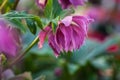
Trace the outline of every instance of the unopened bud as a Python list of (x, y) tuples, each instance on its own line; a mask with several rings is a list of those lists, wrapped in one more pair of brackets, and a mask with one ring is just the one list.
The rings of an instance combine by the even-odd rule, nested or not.
[(6, 61), (7, 60), (5, 55), (4, 54), (0, 54), (0, 65), (3, 65)]

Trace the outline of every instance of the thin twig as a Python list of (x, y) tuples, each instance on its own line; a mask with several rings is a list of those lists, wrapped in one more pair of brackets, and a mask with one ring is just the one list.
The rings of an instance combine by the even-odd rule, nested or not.
[(0, 63), (0, 80), (2, 80), (2, 65)]
[(25, 50), (24, 52), (17, 57), (9, 64), (8, 64), (6, 68), (4, 68), (4, 70), (11, 67), (22, 59), (23, 59), (24, 55), (37, 43), (39, 39), (38, 36), (32, 41), (32, 42)]
[(14, 6), (13, 6), (12, 10), (16, 10), (16, 8), (20, 0), (15, 0)]
[(3, 8), (7, 2), (9, 0), (4, 0), (4, 1), (0, 7), (0, 13), (3, 13), (1, 12)]

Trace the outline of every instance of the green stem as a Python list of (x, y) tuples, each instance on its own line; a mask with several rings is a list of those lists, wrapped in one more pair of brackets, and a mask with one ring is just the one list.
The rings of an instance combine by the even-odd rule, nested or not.
[(6, 4), (8, 0), (4, 0), (4, 1), (0, 7), (0, 13), (2, 13), (2, 10), (5, 5)]
[(0, 80), (2, 79), (2, 67), (3, 69), (2, 62), (2, 56), (0, 52)]
[(0, 63), (0, 80), (2, 79), (2, 65)]
[(23, 53), (19, 55), (19, 56), (14, 59), (16, 60), (14, 60), (9, 64), (8, 64), (7, 68), (10, 68), (11, 67), (22, 59), (27, 52), (37, 43), (39, 39), (38, 36), (31, 42), (31, 43), (25, 50), (24, 52), (23, 50)]

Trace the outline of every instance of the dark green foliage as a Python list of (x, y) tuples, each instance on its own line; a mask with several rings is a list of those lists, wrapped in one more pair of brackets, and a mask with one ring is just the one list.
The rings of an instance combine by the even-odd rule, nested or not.
[(4, 17), (9, 21), (15, 25), (16, 25), (17, 29), (18, 28), (23, 32), (25, 32), (27, 28), (26, 29), (25, 20), (27, 24), (27, 25), (29, 29), (32, 34), (36, 34), (36, 31), (38, 30), (36, 30), (38, 26), (40, 29), (43, 29), (43, 27), (40, 17), (32, 15), (33, 14), (28, 14), (24, 12), (20, 12), (12, 11), (14, 12), (10, 12), (3, 15), (3, 17)]
[(37, 27), (35, 22), (34, 21), (30, 19), (26, 19), (26, 22), (28, 27), (31, 32), (31, 33), (36, 34)]

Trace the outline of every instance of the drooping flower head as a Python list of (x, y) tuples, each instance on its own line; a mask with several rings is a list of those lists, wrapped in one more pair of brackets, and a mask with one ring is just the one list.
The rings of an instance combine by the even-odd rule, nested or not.
[(67, 17), (60, 21), (58, 24), (56, 32), (54, 34), (51, 28), (51, 25), (48, 25), (44, 30), (40, 32), (39, 37), (40, 41), (38, 45), (39, 45), (39, 48), (41, 48), (44, 42), (46, 36), (48, 35), (48, 41), (49, 45), (53, 50), (55, 54), (55, 56), (57, 56), (62, 52), (66, 52), (75, 50), (79, 49), (82, 45), (84, 41), (87, 34), (87, 30), (88, 24), (90, 21), (88, 18), (81, 16), (67, 16)]
[(21, 45), (21, 40), (19, 31), (15, 28), (12, 27), (10, 23), (5, 20), (6, 19), (1, 18), (0, 21), (0, 55), (1, 53), (6, 55), (7, 56), (11, 57), (16, 56), (16, 55), (20, 49), (21, 48), (20, 43)]
[(72, 5), (76, 7), (76, 6), (83, 5), (85, 1), (86, 0), (58, 0), (58, 1), (62, 7), (64, 9), (68, 8), (71, 4)]

